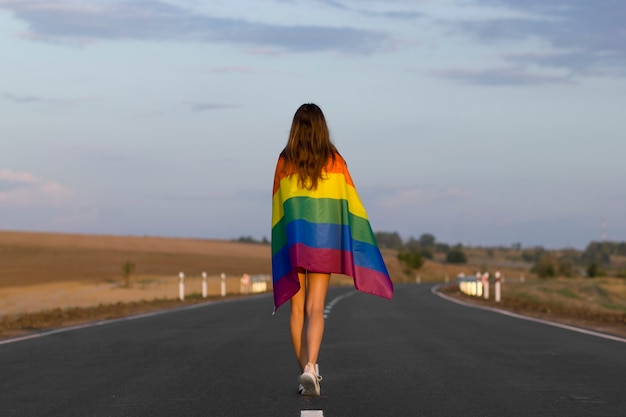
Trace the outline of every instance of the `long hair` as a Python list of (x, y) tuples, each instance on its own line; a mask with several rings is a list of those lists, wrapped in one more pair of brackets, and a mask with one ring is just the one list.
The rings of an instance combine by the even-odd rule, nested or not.
[(308, 103), (300, 106), (294, 116), (287, 144), (281, 154), (285, 161), (284, 169), (289, 172), (298, 174), (298, 186), (312, 190), (316, 189), (319, 180), (323, 179), (324, 169), (330, 160), (335, 161), (337, 150), (331, 141), (328, 127), (323, 112), (316, 104)]

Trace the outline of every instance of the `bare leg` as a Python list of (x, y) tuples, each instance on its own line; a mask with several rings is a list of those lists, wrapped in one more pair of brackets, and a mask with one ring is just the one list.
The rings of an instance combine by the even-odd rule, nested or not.
[(308, 358), (305, 322), (306, 281), (306, 277), (305, 272), (299, 272), (298, 275), (300, 282), (300, 290), (290, 299), (290, 330), (293, 347), (300, 366), (300, 371), (303, 371)]
[(292, 340), (302, 373), (298, 379), (300, 385), (299, 389), (300, 395), (320, 396), (320, 383), (321, 378), (318, 374), (316, 367), (324, 330), (324, 306), (330, 278), (330, 274), (324, 273), (314, 273), (306, 271), (299, 273), (301, 288), (299, 292), (292, 297), (290, 321)]
[(306, 311), (306, 338), (307, 354), (305, 364), (308, 362), (315, 365), (317, 362), (324, 331), (324, 314), (325, 300), (329, 285), (330, 278), (330, 274), (307, 272), (307, 291), (305, 303)]
[(324, 330), (324, 311), (325, 301), (330, 279), (330, 274), (322, 273), (313, 273), (304, 271), (298, 273), (301, 289), (291, 298), (290, 323), (290, 330), (293, 347), (300, 366), (301, 373), (305, 368), (307, 362), (313, 364), (317, 363)]

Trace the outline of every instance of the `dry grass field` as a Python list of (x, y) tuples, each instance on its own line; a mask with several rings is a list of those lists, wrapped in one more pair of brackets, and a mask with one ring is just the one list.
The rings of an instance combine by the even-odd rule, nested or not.
[[(84, 321), (116, 317), (180, 305), (179, 294), (179, 272), (185, 273), (185, 303), (203, 302), (201, 273), (206, 272), (209, 298), (220, 298), (221, 274), (225, 274), (226, 292), (229, 298), (240, 294), (240, 279), (244, 274), (255, 275), (271, 274), (270, 245), (217, 240), (122, 236), (66, 234), (0, 231), (0, 337), (23, 332), (71, 324)], [(398, 280), (403, 279), (403, 273), (393, 251), (385, 255), (391, 273)], [(127, 286), (124, 275), (124, 265), (127, 261), (135, 264)], [(332, 280), (335, 285), (351, 284), (351, 278), (335, 275)], [(272, 305), (269, 301), (267, 310), (271, 313)]]
[(532, 278), (522, 281), (518, 279), (506, 280), (502, 284), (502, 299), (500, 303), (496, 303), (492, 296), (489, 300), (479, 297), (473, 297), (460, 293), (457, 285), (452, 285), (442, 290), (449, 295), (474, 303), (516, 312), (522, 314), (626, 337), (626, 283), (624, 279), (612, 278), (605, 277), (592, 279), (586, 278), (570, 278), (542, 279)]
[[(226, 274), (227, 293), (231, 295), (239, 291), (239, 278), (244, 274), (268, 274), (270, 270), (269, 246), (213, 240), (186, 239), (17, 232), (0, 232), (0, 335), (14, 334), (15, 332), (60, 326), (87, 320), (116, 317), (155, 309), (171, 307), (178, 304), (178, 276), (181, 271), (185, 273), (186, 302), (198, 302), (204, 299), (194, 296), (201, 293), (201, 273), (206, 272), (208, 276), (208, 293), (213, 297), (220, 292), (220, 274)], [(123, 266), (127, 262), (132, 262), (135, 266), (130, 277), (130, 285), (126, 285)]]
[(244, 273), (270, 273), (270, 246), (214, 240), (185, 239), (146, 237), (60, 234), (17, 232), (0, 232), (0, 287), (14, 286), (22, 287), (55, 282), (72, 282), (91, 283), (114, 282), (122, 279), (124, 263), (131, 260), (136, 266), (133, 274), (137, 280), (147, 276), (177, 276), (180, 271), (193, 275), (206, 271), (208, 275), (215, 274), (240, 275)]
[[(202, 271), (207, 273), (209, 298), (220, 298), (220, 274), (226, 274), (227, 297), (239, 296), (241, 275), (271, 274), (270, 245), (216, 240), (123, 236), (65, 234), (0, 231), (0, 338), (31, 331), (179, 306), (184, 303), (195, 303), (205, 301), (201, 296)], [(499, 307), (586, 326), (626, 336), (626, 293), (624, 279), (535, 280), (525, 267), (508, 265), (498, 268), (508, 280), (503, 287), (503, 301)], [(460, 272), (469, 275), (486, 266), (484, 260), (475, 265), (454, 265), (429, 261), (417, 272), (405, 272), (398, 260), (396, 251), (383, 249), (382, 253), (394, 282), (435, 282), (450, 281), (449, 293), (458, 297), (466, 297), (456, 292), (455, 278)], [(185, 273), (185, 301), (178, 300), (178, 274)], [(350, 277), (334, 276), (331, 283), (335, 285), (352, 285)], [(131, 261), (135, 266), (126, 286), (123, 265)], [(491, 302), (472, 298), (471, 302), (486, 303)], [(525, 284), (517, 283), (522, 276), (526, 277)], [(268, 311), (272, 308), (269, 300)]]

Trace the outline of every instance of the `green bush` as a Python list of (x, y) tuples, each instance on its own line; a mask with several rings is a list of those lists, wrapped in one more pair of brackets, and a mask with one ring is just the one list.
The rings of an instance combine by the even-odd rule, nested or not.
[(589, 278), (600, 277), (606, 275), (605, 271), (604, 271), (598, 263), (594, 262), (590, 263), (592, 264), (589, 264), (586, 271)]
[(466, 263), (467, 259), (465, 253), (459, 248), (455, 248), (450, 250), (447, 254), (446, 258), (446, 262), (451, 263), (459, 264)]
[(398, 253), (398, 258), (401, 263), (404, 264), (407, 269), (412, 270), (417, 270), (422, 267), (424, 262), (421, 254), (418, 252), (411, 251), (413, 252), (402, 252)]

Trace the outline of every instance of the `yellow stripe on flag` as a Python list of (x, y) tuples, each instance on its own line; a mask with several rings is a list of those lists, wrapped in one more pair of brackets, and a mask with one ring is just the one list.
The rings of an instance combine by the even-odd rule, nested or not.
[(284, 215), (283, 206), (285, 199), (281, 196), (297, 197), (326, 198), (344, 200), (348, 201), (349, 212), (364, 219), (368, 219), (367, 214), (355, 188), (346, 183), (344, 175), (340, 173), (326, 173), (324, 179), (318, 182), (318, 187), (314, 190), (301, 189), (298, 185), (298, 178), (297, 174), (285, 177), (280, 182), (278, 189), (273, 195), (272, 214), (272, 228), (276, 225)]

